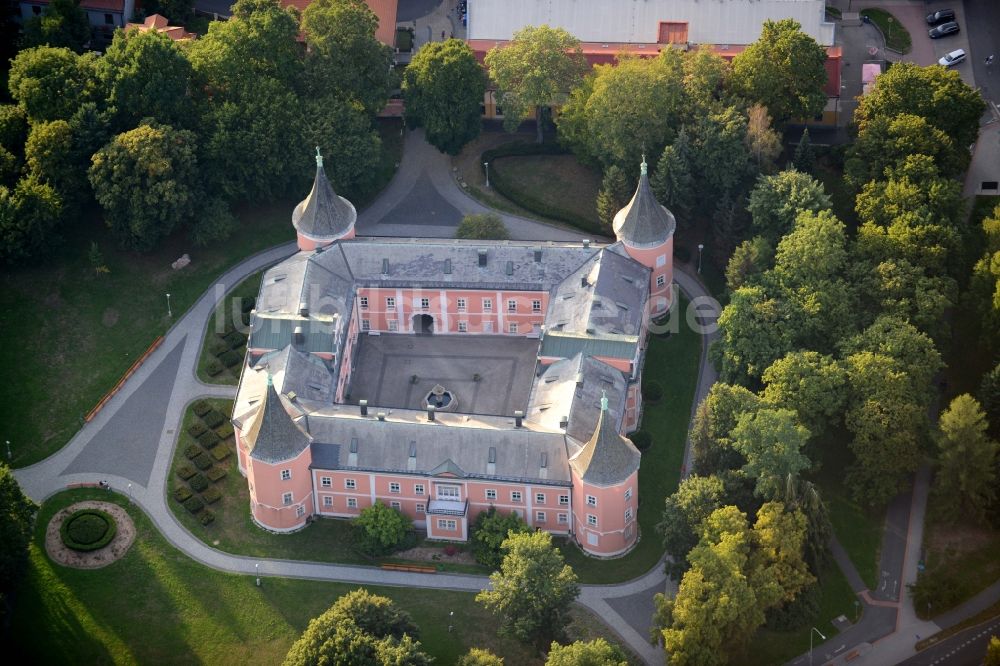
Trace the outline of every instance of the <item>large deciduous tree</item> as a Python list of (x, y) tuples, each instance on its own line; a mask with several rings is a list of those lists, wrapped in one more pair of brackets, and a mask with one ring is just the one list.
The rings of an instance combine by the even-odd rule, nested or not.
[(809, 175), (793, 169), (784, 171), (774, 175), (761, 176), (750, 195), (748, 208), (751, 215), (754, 230), (774, 244), (790, 231), (798, 215), (803, 211), (818, 212), (831, 209), (831, 200), (821, 183)]
[(767, 110), (763, 105), (755, 104), (748, 109), (748, 122), (745, 142), (752, 158), (756, 163), (758, 171), (765, 173), (773, 173), (775, 160), (782, 151), (782, 144), (780, 135), (771, 126), (771, 118)]
[(86, 174), (87, 163), (77, 153), (73, 128), (69, 122), (60, 120), (50, 122), (33, 124), (25, 146), (26, 161), (29, 169), (40, 181), (50, 185), (58, 192), (65, 205), (79, 204), (88, 197), (90, 189)]
[(478, 137), (481, 127), (481, 108), (486, 88), (485, 75), (472, 50), (462, 40), (450, 39), (443, 42), (428, 42), (419, 50), (405, 70), (402, 83), (402, 90), (406, 106), (406, 122), (411, 127), (424, 126), (427, 140), (441, 151), (455, 156), (468, 141)]
[(545, 531), (511, 534), (502, 546), (506, 551), (499, 571), (490, 575), (491, 587), (479, 593), (475, 599), (498, 616), (501, 634), (513, 636), (525, 642), (533, 642), (540, 647), (561, 633), (566, 622), (569, 607), (579, 594), (576, 576), (571, 567), (565, 564), (562, 555), (552, 544), (551, 535)]
[(78, 108), (95, 94), (95, 59), (92, 55), (80, 56), (69, 49), (44, 46), (22, 50), (11, 62), (8, 85), (11, 96), (23, 109), (31, 122), (46, 121), (70, 118)]
[(503, 544), (512, 533), (525, 533), (531, 531), (527, 524), (514, 512), (506, 513), (498, 512), (492, 505), (488, 511), (480, 512), (472, 527), (472, 548), (477, 562), (494, 569), (499, 567), (504, 557)]
[(371, 555), (381, 555), (390, 552), (400, 544), (412, 528), (412, 522), (397, 509), (390, 508), (378, 500), (375, 504), (362, 510), (358, 517), (353, 521), (359, 535), (362, 548)]
[(504, 666), (504, 659), (497, 655), (486, 649), (473, 647), (466, 653), (460, 657), (456, 663), (456, 666)]
[[(28, 551), (37, 510), (37, 505), (25, 496), (7, 463), (0, 463), (0, 602), (5, 608), (8, 604), (7, 598), (22, 577), (28, 562)], [(3, 215), (3, 188), (0, 188), (0, 215)], [(0, 610), (0, 618), (8, 615), (5, 610)]]
[(743, 461), (739, 454), (733, 448), (730, 436), (739, 419), (744, 413), (756, 410), (760, 400), (757, 395), (741, 386), (717, 382), (712, 387), (696, 409), (691, 428), (692, 464), (692, 472), (704, 476), (739, 467)]
[(21, 262), (41, 253), (60, 238), (58, 227), (63, 208), (60, 198), (52, 187), (39, 181), (37, 177), (31, 176), (19, 180), (13, 189), (0, 185), (0, 261), (10, 264)]
[(938, 496), (938, 504), (945, 518), (956, 519), (960, 514), (971, 516), (974, 520), (983, 521), (989, 508), (996, 500), (996, 466), (1000, 445), (987, 434), (988, 425), (979, 403), (970, 395), (964, 394), (955, 398), (939, 418), (938, 455), (938, 467), (935, 479), (935, 491)]
[(847, 379), (846, 372), (842, 366), (830, 356), (813, 351), (795, 351), (776, 361), (762, 374), (765, 388), (761, 395), (763, 402), (770, 406), (787, 408), (795, 411), (800, 422), (807, 427), (813, 437), (819, 437), (840, 420), (844, 406), (844, 391)]
[(824, 90), (827, 80), (825, 65), (827, 51), (810, 36), (802, 31), (799, 23), (791, 18), (778, 21), (764, 20), (760, 38), (733, 59), (730, 80), (731, 87), (749, 100), (763, 104), (777, 122), (783, 122), (793, 118), (811, 118), (822, 111), (827, 99)]
[(897, 116), (877, 116), (867, 123), (855, 142), (850, 148), (845, 164), (845, 180), (856, 189), (871, 180), (881, 180), (885, 177), (886, 169), (900, 166), (908, 156), (918, 154), (930, 156), (941, 175), (949, 177), (956, 175), (965, 163), (950, 136), (921, 116), (910, 114), (902, 114)]
[(687, 555), (697, 544), (700, 538), (702, 522), (712, 513), (723, 506), (725, 491), (722, 480), (716, 475), (704, 476), (693, 475), (682, 479), (676, 491), (666, 499), (661, 521), (657, 526), (657, 530), (662, 536), (665, 549), (668, 555), (665, 566), (668, 575), (675, 580), (679, 579), (688, 568)]
[(720, 340), (713, 353), (721, 364), (721, 372), (725, 381), (756, 386), (764, 372), (772, 363), (794, 349), (794, 341), (803, 322), (793, 320), (797, 315), (789, 303), (769, 293), (767, 289), (759, 285), (743, 286), (732, 293), (730, 301), (722, 311), (718, 320)]
[(542, 109), (563, 102), (588, 68), (578, 40), (563, 29), (543, 25), (526, 27), (516, 32), (508, 45), (494, 47), (487, 53), (485, 61), (490, 77), (497, 86), (497, 94), (504, 111), (504, 126), (509, 131), (515, 131), (522, 121), (534, 115), (536, 122), (536, 138), (539, 143), (543, 142)]
[(191, 217), (200, 192), (200, 176), (197, 166), (195, 134), (152, 122), (118, 135), (94, 155), (88, 175), (97, 200), (104, 209), (107, 223), (124, 247), (144, 251), (152, 249), (157, 242)]
[(91, 27), (86, 13), (80, 6), (79, 0), (51, 0), (39, 15), (25, 19), (23, 27), (23, 45), (27, 48), (38, 46), (65, 47), (82, 54), (91, 38)]
[(555, 642), (551, 644), (545, 666), (628, 666), (628, 659), (621, 649), (601, 638), (590, 641), (576, 641), (568, 645), (561, 645)]
[(733, 447), (747, 459), (742, 471), (748, 476), (756, 480), (755, 494), (767, 500), (773, 500), (781, 497), (788, 481), (797, 479), (801, 471), (809, 467), (809, 459), (801, 452), (811, 433), (798, 422), (796, 411), (784, 408), (762, 408), (742, 415), (731, 433)]

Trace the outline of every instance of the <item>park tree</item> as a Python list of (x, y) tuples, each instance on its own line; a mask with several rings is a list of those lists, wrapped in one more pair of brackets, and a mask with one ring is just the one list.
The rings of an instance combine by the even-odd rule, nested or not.
[(375, 36), (379, 19), (364, 0), (315, 0), (308, 5), (302, 15), (301, 27), (305, 34), (308, 51), (306, 62), (308, 85), (312, 97), (327, 97), (332, 96), (357, 100), (371, 119), (383, 109), (388, 99), (393, 50), (377, 40)]
[(522, 121), (533, 115), (536, 121), (536, 141), (543, 142), (542, 109), (563, 102), (585, 73), (587, 65), (578, 40), (562, 29), (543, 25), (525, 27), (515, 33), (508, 45), (495, 47), (486, 54), (485, 61), (491, 80), (496, 84), (498, 98), (504, 109), (504, 128), (511, 132), (515, 131)]
[(949, 327), (945, 312), (958, 299), (958, 286), (954, 279), (945, 275), (928, 275), (925, 270), (902, 258), (880, 261), (873, 259), (856, 261), (851, 271), (864, 325), (869, 325), (877, 316), (884, 315), (907, 321), (939, 343), (947, 340)]
[(731, 291), (747, 285), (760, 283), (763, 274), (772, 267), (774, 259), (774, 246), (762, 236), (755, 236), (751, 239), (746, 240), (736, 247), (730, 258), (725, 271), (727, 286)]
[(800, 510), (787, 510), (781, 502), (767, 502), (759, 509), (753, 529), (754, 546), (750, 560), (751, 581), (758, 597), (758, 601), (765, 610), (793, 602), (800, 592), (816, 581), (815, 577), (811, 574), (803, 557), (807, 536), (807, 518)]
[(991, 636), (984, 659), (983, 666), (1000, 666), (1000, 639), (996, 636)]
[(466, 653), (460, 657), (456, 663), (456, 666), (504, 666), (504, 659), (497, 655), (486, 649), (473, 647)]
[(116, 130), (123, 131), (133, 129), (148, 117), (162, 124), (180, 128), (194, 127), (195, 121), (194, 107), (190, 95), (192, 72), (191, 65), (176, 42), (160, 32), (131, 30), (127, 32), (117, 31), (106, 53), (96, 64), (97, 73), (113, 114), (113, 124)]
[(905, 114), (920, 116), (949, 136), (954, 145), (961, 148), (962, 152), (975, 141), (979, 131), (979, 120), (986, 107), (980, 93), (964, 83), (957, 71), (940, 67), (923, 67), (907, 62), (900, 62), (879, 76), (871, 92), (862, 97), (855, 113), (855, 120), (861, 133), (866, 132), (868, 125), (880, 118), (897, 118)]
[(940, 353), (936, 349), (932, 340), (910, 323), (884, 314), (877, 318), (873, 324), (856, 335), (843, 340), (839, 347), (845, 356), (862, 352), (872, 352), (892, 359), (900, 370), (904, 371), (910, 382), (913, 397), (928, 405), (933, 393), (932, 379), (944, 366)]
[(615, 216), (631, 199), (635, 191), (634, 181), (628, 176), (624, 170), (616, 165), (612, 165), (605, 170), (602, 180), (602, 184), (596, 199), (596, 207), (598, 216), (603, 225), (610, 231)]
[(96, 82), (95, 59), (92, 55), (80, 56), (69, 49), (42, 46), (23, 50), (11, 62), (8, 85), (11, 96), (25, 112), (30, 122), (47, 121), (70, 118), (80, 105), (96, 95)]
[(56, 191), (50, 186), (29, 175), (19, 180), (13, 189), (0, 185), (0, 263), (12, 264), (22, 262), (40, 254), (60, 238), (58, 227), (62, 214), (63, 205)]
[(808, 128), (804, 128), (802, 134), (794, 152), (791, 166), (796, 170), (807, 174), (811, 173), (815, 165), (816, 157), (812, 144)]
[(674, 580), (679, 580), (688, 567), (687, 554), (699, 543), (701, 532), (701, 524), (713, 512), (723, 506), (725, 491), (722, 480), (716, 475), (702, 476), (692, 475), (682, 479), (676, 491), (666, 499), (661, 521), (657, 526), (657, 531), (662, 535), (664, 547), (669, 556), (665, 562), (666, 573)]
[(87, 14), (80, 6), (79, 0), (51, 0), (44, 8), (40, 15), (33, 16), (24, 20), (22, 38), (23, 48), (30, 48), (39, 46), (64, 47), (78, 53), (83, 53), (91, 38), (91, 29)]
[[(326, 159), (324, 169), (336, 191), (347, 198), (355, 198), (371, 191), (377, 174), (377, 166), (381, 157), (381, 140), (377, 131), (373, 128), (371, 118), (360, 102), (340, 97), (332, 93), (320, 98), (305, 100), (303, 115), (305, 121), (303, 131), (305, 146), (319, 146)], [(302, 159), (303, 177), (314, 170), (313, 161)]]
[(988, 431), (994, 439), (1000, 432), (1000, 363), (987, 373), (982, 378), (977, 396), (984, 411), (988, 426)]
[(715, 106), (722, 98), (730, 64), (708, 45), (701, 45), (694, 49), (686, 52), (683, 59), (684, 71), (684, 88), (691, 103), (687, 111), (685, 122), (689, 122), (700, 113)]
[(790, 18), (778, 21), (764, 20), (760, 38), (733, 59), (729, 86), (737, 93), (750, 100), (764, 105), (778, 123), (794, 118), (810, 118), (822, 112), (827, 99), (824, 89), (827, 82), (825, 49), (810, 36), (802, 31), (799, 23)]
[(501, 217), (497, 213), (489, 212), (488, 213), (470, 214), (463, 217), (456, 231), (456, 238), (465, 239), (490, 240), (506, 240), (511, 237)]
[(734, 107), (725, 107), (700, 116), (689, 127), (697, 176), (695, 184), (701, 206), (708, 207), (728, 198), (734, 200), (742, 188), (744, 182), (751, 173), (750, 154), (745, 144), (747, 118)]
[(472, 549), (477, 562), (493, 569), (499, 568), (504, 557), (503, 544), (512, 533), (526, 533), (531, 531), (526, 523), (515, 512), (505, 513), (498, 512), (495, 506), (491, 506), (488, 511), (480, 512), (473, 524), (472, 531)]
[(908, 156), (919, 154), (931, 157), (941, 176), (950, 177), (957, 175), (964, 163), (956, 146), (948, 134), (934, 126), (924, 117), (911, 114), (902, 114), (894, 117), (877, 116), (867, 123), (850, 148), (845, 163), (845, 180), (857, 190), (870, 180), (883, 180), (886, 170), (900, 166)]
[(847, 380), (846, 370), (831, 356), (808, 350), (792, 351), (772, 364), (762, 375), (765, 387), (761, 395), (762, 402), (771, 408), (785, 408), (794, 410), (798, 421), (808, 429), (812, 437), (820, 437), (841, 420), (844, 407), (844, 392)]
[(442, 42), (429, 42), (422, 46), (405, 70), (402, 83), (402, 90), (406, 108), (406, 120), (409, 127), (424, 127), (427, 140), (441, 151), (455, 156), (465, 144), (478, 136), (481, 128), (481, 116), (480, 109), (486, 89), (485, 74), (470, 47), (457, 38)]
[(767, 407), (742, 414), (731, 434), (733, 447), (747, 459), (742, 471), (748, 476), (756, 480), (755, 494), (770, 501), (781, 497), (788, 479), (797, 479), (801, 471), (809, 467), (809, 459), (801, 452), (811, 433), (798, 422), (797, 414), (792, 409)]
[(75, 146), (73, 130), (69, 122), (61, 120), (44, 123), (37, 123), (32, 125), (25, 148), (26, 162), (31, 173), (37, 176), (40, 181), (53, 187), (59, 194), (65, 206), (73, 206), (82, 203), (90, 195), (90, 188), (86, 174), (87, 163), (80, 159)]
[(718, 344), (713, 350), (714, 357), (720, 362), (722, 376), (726, 382), (756, 386), (765, 370), (776, 360), (793, 350), (803, 322), (796, 319), (797, 314), (792, 306), (780, 298), (770, 294), (765, 287), (756, 285), (742, 287), (732, 292), (729, 303), (724, 307), (718, 320), (720, 339)]
[(814, 483), (800, 478), (786, 484), (783, 500), (787, 511), (799, 511), (806, 517), (806, 533), (803, 548), (803, 557), (811, 572), (819, 573), (830, 563), (830, 550), (829, 546), (833, 531), (827, 507)]
[(116, 136), (93, 156), (88, 175), (96, 199), (104, 209), (107, 224), (124, 247), (147, 252), (177, 227), (190, 219), (200, 198), (200, 177), (196, 155), (196, 138), (192, 132), (150, 122)]
[(360, 545), (365, 552), (373, 556), (383, 555), (392, 551), (403, 542), (407, 535), (412, 529), (412, 522), (398, 510), (389, 507), (377, 500), (374, 504), (362, 510), (357, 518), (353, 521)]
[(525, 642), (532, 642), (541, 647), (562, 633), (570, 606), (579, 594), (576, 576), (571, 567), (565, 564), (561, 553), (553, 546), (551, 534), (544, 530), (530, 533), (516, 533), (509, 536), (502, 546), (506, 552), (499, 571), (490, 575), (491, 586), (477, 595), (475, 599), (499, 617), (501, 635), (511, 635)]
[(23, 154), (23, 148), (27, 138), (28, 128), (27, 116), (23, 107), (15, 104), (1, 104), (0, 109), (0, 145), (15, 154)]
[(982, 226), (984, 246), (982, 250), (983, 254), (974, 265), (970, 289), (973, 301), (979, 310), (987, 349), (992, 349), (994, 333), (1000, 330), (1000, 205), (997, 205), (992, 212), (983, 219)]
[(555, 641), (551, 644), (545, 666), (625, 666), (629, 663), (625, 654), (618, 646), (610, 644), (603, 637), (589, 641), (576, 641), (567, 645), (561, 645)]
[(818, 212), (831, 209), (832, 204), (821, 183), (806, 173), (791, 169), (772, 175), (761, 175), (750, 195), (748, 209), (751, 215), (754, 231), (775, 244), (791, 230), (796, 219), (802, 211)]
[(757, 395), (741, 386), (717, 382), (710, 388), (708, 393), (696, 409), (691, 428), (692, 473), (707, 476), (726, 470), (738, 468), (743, 464), (743, 459), (733, 448), (730, 434), (743, 414), (757, 409), (759, 400)]
[(952, 521), (962, 516), (969, 516), (981, 523), (986, 519), (987, 511), (996, 500), (996, 466), (1000, 444), (988, 435), (988, 424), (980, 404), (970, 395), (964, 394), (955, 398), (939, 417), (938, 454), (938, 467), (935, 477), (935, 490), (943, 517)]
[(782, 151), (782, 144), (780, 135), (771, 126), (771, 118), (766, 107), (760, 104), (754, 104), (748, 110), (748, 120), (745, 144), (760, 173), (771, 173), (774, 169), (775, 161)]
[(666, 146), (660, 156), (650, 182), (657, 199), (677, 216), (679, 223), (690, 224), (690, 218), (695, 206), (695, 180), (693, 172), (694, 162), (691, 143), (687, 131), (682, 127), (671, 145)]
[[(0, 618), (9, 617), (9, 596), (23, 577), (28, 564), (29, 550), (35, 517), (38, 507), (23, 493), (8, 464), (0, 462), (0, 545), (0, 604)], [(3, 188), (0, 188), (0, 215), (4, 215), (4, 200)]]

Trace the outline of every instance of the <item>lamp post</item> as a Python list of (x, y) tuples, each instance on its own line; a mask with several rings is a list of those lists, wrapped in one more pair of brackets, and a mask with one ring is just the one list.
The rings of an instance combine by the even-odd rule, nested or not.
[(452, 623), (453, 619), (454, 611), (450, 611), (449, 614), (449, 620), (448, 633), (452, 632), (453, 628), (453, 624)]
[(12, 461), (12, 455), (10, 445), (10, 441), (6, 439), (6, 448), (8, 461)]
[(810, 633), (810, 639), (809, 660), (810, 666), (813, 662), (813, 658), (812, 654), (813, 646), (813, 631), (820, 636), (822, 640), (826, 640), (826, 637), (816, 628), (812, 626)]
[(127, 494), (129, 498), (130, 502), (132, 499), (132, 495), (131, 490), (132, 484), (128, 482), (127, 487)]
[(483, 163), (485, 169), (486, 179), (486, 187), (488, 188), (490, 187), (489, 182), (489, 165), (488, 161)]
[(170, 303), (170, 293), (166, 293), (166, 297), (168, 310), (168, 318), (172, 318), (172, 313)]
[(704, 243), (699, 243), (697, 247), (699, 252), (698, 259), (698, 264), (697, 273), (701, 275), (702, 269), (702, 255), (704, 247)]
[(255, 568), (256, 586), (260, 588), (261, 582), (259, 575), (259, 563), (255, 563)]

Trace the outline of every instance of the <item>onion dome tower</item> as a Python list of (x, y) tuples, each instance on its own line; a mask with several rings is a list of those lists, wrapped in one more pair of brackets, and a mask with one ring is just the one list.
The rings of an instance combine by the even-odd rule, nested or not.
[(357, 215), (355, 208), (349, 201), (335, 193), (324, 171), (322, 157), (318, 146), (316, 152), (316, 174), (312, 188), (308, 196), (295, 207), (292, 216), (292, 223), (296, 230), (299, 250), (310, 251), (342, 239), (349, 239), (355, 237), (355, 226)]
[(669, 308), (672, 300), (673, 252), (673, 237), (676, 226), (674, 215), (657, 201), (649, 183), (647, 164), (643, 156), (639, 181), (636, 191), (629, 203), (614, 216), (613, 227), (617, 240), (622, 243), (628, 255), (651, 270), (650, 281), (650, 317), (663, 315)]

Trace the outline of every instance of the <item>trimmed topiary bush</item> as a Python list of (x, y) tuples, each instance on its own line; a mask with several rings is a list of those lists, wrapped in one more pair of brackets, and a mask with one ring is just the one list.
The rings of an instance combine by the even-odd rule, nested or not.
[(185, 485), (183, 485), (178, 487), (174, 490), (173, 495), (174, 499), (179, 502), (182, 503), (192, 496), (192, 491)]
[(242, 297), (241, 310), (244, 313), (248, 313), (255, 308), (255, 297)]
[(208, 350), (211, 355), (217, 356), (229, 350), (230, 347), (226, 341), (217, 337), (210, 339), (208, 346)]
[(652, 444), (652, 437), (649, 432), (642, 430), (638, 430), (629, 434), (628, 437), (638, 449), (642, 452), (646, 451)]
[(73, 513), (62, 522), (60, 532), (63, 543), (70, 549), (82, 552), (91, 552), (107, 546), (117, 533), (117, 524), (113, 517), (106, 512), (95, 509), (83, 509)]
[(207, 427), (200, 421), (197, 421), (189, 426), (187, 429), (188, 434), (196, 438), (206, 431)]
[(214, 377), (221, 373), (225, 368), (221, 361), (214, 357), (211, 357), (206, 363), (206, 371), (209, 376)]
[(230, 455), (229, 447), (225, 444), (219, 444), (210, 450), (210, 455), (217, 461), (221, 461)]
[(197, 492), (200, 492), (204, 490), (209, 486), (209, 482), (203, 474), (199, 473), (191, 478), (189, 482), (191, 489)]
[(207, 427), (213, 429), (220, 426), (227, 421), (226, 416), (214, 409), (202, 417)]
[(192, 460), (195, 466), (200, 470), (206, 470), (212, 466), (212, 460), (210, 456), (206, 453), (202, 452)]
[(216, 482), (222, 479), (227, 475), (227, 471), (221, 467), (212, 467), (211, 469), (207, 470), (205, 474), (211, 481)]
[(210, 509), (205, 509), (200, 516), (199, 520), (203, 526), (207, 526), (214, 521), (215, 517), (214, 513)]
[(186, 447), (184, 452), (186, 457), (190, 460), (194, 458), (202, 452), (202, 449), (196, 444), (191, 444)]
[(197, 472), (191, 464), (187, 463), (183, 463), (177, 467), (176, 473), (182, 480), (186, 480), (194, 476)]
[(220, 439), (213, 430), (208, 430), (198, 437), (198, 443), (206, 449), (209, 449), (217, 444), (220, 440)]
[(227, 368), (231, 368), (240, 364), (244, 357), (242, 353), (236, 350), (231, 350), (222, 354), (218, 357), (220, 362)]
[(221, 499), (222, 495), (221, 491), (215, 486), (211, 486), (201, 494), (204, 501), (208, 504), (212, 504), (216, 502)]
[(224, 339), (231, 349), (235, 350), (246, 344), (247, 337), (241, 333), (234, 330), (225, 335)]
[(232, 425), (227, 421), (220, 426), (214, 429), (215, 432), (221, 440), (225, 440), (230, 437), (234, 434), (234, 430)]
[(655, 380), (653, 381), (642, 382), (642, 397), (649, 402), (658, 402), (663, 396), (663, 388), (661, 384)]
[(198, 496), (194, 495), (184, 502), (183, 505), (187, 510), (193, 514), (196, 514), (204, 508), (204, 503)]
[(203, 416), (213, 409), (210, 403), (204, 400), (200, 400), (195, 402), (192, 408), (196, 415)]

